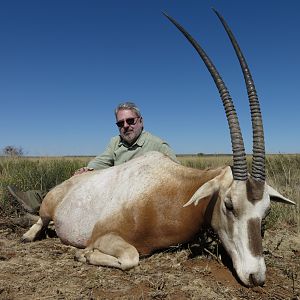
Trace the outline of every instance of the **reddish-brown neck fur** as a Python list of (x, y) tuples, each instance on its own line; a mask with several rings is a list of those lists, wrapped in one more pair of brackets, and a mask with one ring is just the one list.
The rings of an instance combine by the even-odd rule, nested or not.
[(97, 223), (95, 227), (91, 238), (89, 244), (94, 242), (98, 237), (108, 232), (116, 232), (128, 242), (137, 248), (141, 255), (147, 255), (159, 248), (163, 248), (190, 240), (198, 233), (205, 220), (205, 212), (210, 199), (203, 199), (197, 206), (191, 205), (187, 207), (182, 206), (189, 200), (199, 187), (220, 173), (222, 169), (208, 170), (204, 171), (187, 168), (184, 174), (178, 172), (174, 172), (171, 183), (168, 179), (168, 185), (161, 184), (160, 188), (144, 196), (143, 201), (133, 202), (131, 206), (122, 209), (122, 213), (118, 217), (112, 216), (107, 219)]

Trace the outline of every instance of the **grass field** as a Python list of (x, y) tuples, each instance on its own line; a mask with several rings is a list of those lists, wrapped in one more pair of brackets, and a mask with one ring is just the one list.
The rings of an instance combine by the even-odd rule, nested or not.
[[(76, 169), (86, 165), (91, 158), (89, 157), (65, 157), (61, 158), (55, 157), (42, 157), (36, 158), (18, 157), (14, 158), (0, 157), (0, 213), (6, 215), (19, 214), (21, 209), (8, 192), (7, 185), (13, 185), (24, 191), (29, 189), (48, 190), (71, 176)], [(300, 202), (300, 153), (293, 155), (268, 155), (266, 161), (267, 182), (285, 196), (297, 203), (297, 207), (290, 206), (276, 203), (272, 203), (272, 208), (271, 213), (268, 218), (267, 227), (291, 226), (296, 226), (300, 230), (299, 210)], [(183, 165), (199, 169), (212, 168), (231, 164), (231, 156), (183, 156), (181, 155), (177, 157)], [(248, 159), (250, 165), (251, 158)]]

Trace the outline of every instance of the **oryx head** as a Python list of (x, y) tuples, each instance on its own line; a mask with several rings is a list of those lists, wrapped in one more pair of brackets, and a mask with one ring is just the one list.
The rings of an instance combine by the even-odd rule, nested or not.
[(269, 210), (271, 200), (279, 201), (290, 204), (296, 204), (281, 195), (265, 183), (265, 154), (264, 135), (259, 102), (252, 77), (244, 57), (230, 29), (220, 14), (215, 11), (223, 25), (230, 39), (239, 60), (245, 80), (250, 105), (253, 135), (253, 157), (251, 175), (248, 174), (246, 157), (243, 140), (236, 112), (230, 94), (217, 70), (210, 59), (199, 45), (185, 29), (172, 18), (165, 15), (184, 35), (196, 50), (204, 62), (212, 77), (218, 89), (226, 114), (229, 126), (233, 153), (233, 165), (232, 169), (228, 167), (218, 176), (201, 186), (186, 205), (196, 204), (205, 197), (214, 195), (215, 202), (211, 220), (212, 227), (218, 234), (226, 250), (231, 258), (236, 272), (242, 282), (247, 286), (264, 284), (266, 268), (263, 256), (261, 232), (261, 222)]

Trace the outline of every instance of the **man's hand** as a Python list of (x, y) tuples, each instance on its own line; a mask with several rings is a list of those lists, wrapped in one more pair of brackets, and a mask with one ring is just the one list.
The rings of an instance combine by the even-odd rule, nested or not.
[(74, 172), (73, 176), (76, 175), (78, 175), (89, 171), (93, 171), (94, 169), (93, 168), (83, 167), (79, 169)]

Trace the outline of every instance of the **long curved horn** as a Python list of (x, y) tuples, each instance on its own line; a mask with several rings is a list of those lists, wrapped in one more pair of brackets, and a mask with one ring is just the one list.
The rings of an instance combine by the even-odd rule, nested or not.
[(251, 176), (255, 179), (259, 181), (265, 181), (265, 152), (264, 133), (259, 101), (253, 80), (249, 69), (247, 63), (239, 46), (232, 32), (222, 16), (214, 9), (213, 10), (216, 14), (223, 25), (230, 39), (240, 63), (244, 77), (247, 89), (248, 96), (250, 105), (252, 125), (253, 137), (253, 151), (252, 172)]
[(201, 57), (212, 77), (220, 94), (226, 114), (229, 127), (230, 131), (231, 140), (233, 155), (233, 179), (238, 180), (244, 181), (248, 179), (246, 157), (243, 140), (239, 124), (237, 115), (229, 92), (217, 70), (210, 59), (205, 52), (200, 46), (193, 38), (179, 23), (169, 16), (167, 14), (163, 13), (183, 34), (192, 45)]

